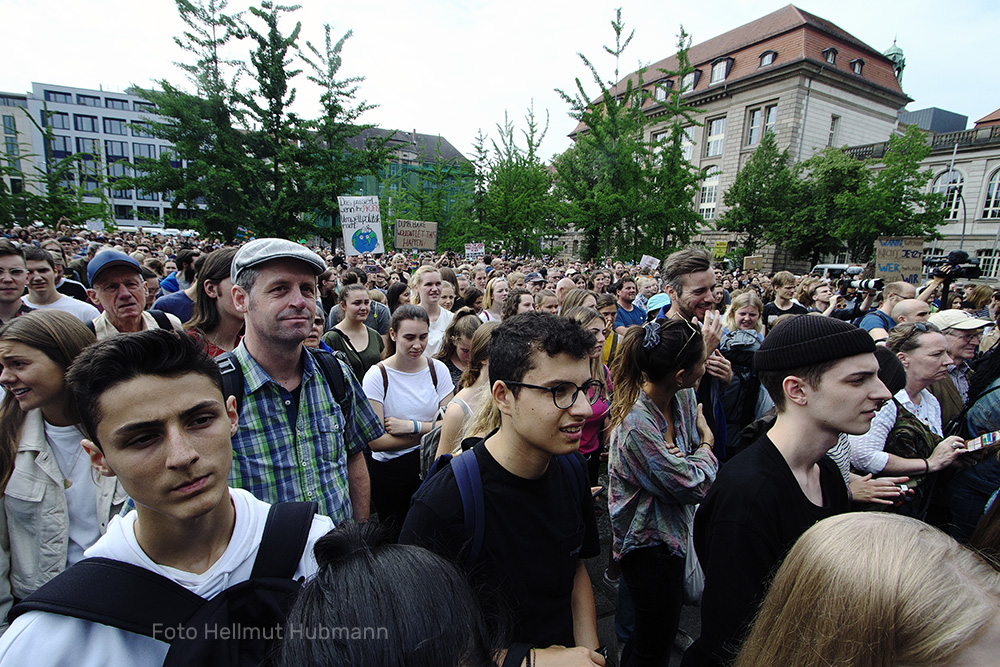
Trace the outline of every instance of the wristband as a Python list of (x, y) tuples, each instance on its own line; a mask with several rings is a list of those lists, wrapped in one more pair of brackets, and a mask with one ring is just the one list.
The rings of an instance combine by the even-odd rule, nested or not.
[(928, 459), (924, 458), (923, 461), (925, 465), (925, 475), (929, 474), (929, 463)]
[(419, 424), (417, 420), (411, 420), (413, 424), (414, 429), (413, 433), (416, 434), (420, 432), (420, 428)]

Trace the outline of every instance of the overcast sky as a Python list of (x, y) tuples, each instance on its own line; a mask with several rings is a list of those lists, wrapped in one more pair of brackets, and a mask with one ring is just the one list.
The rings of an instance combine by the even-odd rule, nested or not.
[[(784, 3), (737, 0), (709, 3), (662, 0), (573, 1), (539, 0), (354, 0), (302, 0), (302, 8), (284, 23), (286, 31), (301, 20), (303, 38), (321, 44), (324, 23), (330, 23), (337, 35), (354, 30), (344, 50), (343, 75), (365, 75), (360, 96), (380, 106), (362, 119), (380, 126), (442, 135), (468, 156), (479, 129), (493, 136), (506, 111), (520, 127), (531, 103), (542, 122), (549, 113), (549, 130), (540, 154), (546, 158), (567, 148), (574, 123), (554, 89), (573, 90), (575, 77), (581, 77), (590, 96), (597, 90), (576, 54), (580, 51), (593, 60), (606, 80), (613, 79), (614, 63), (601, 46), (614, 43), (610, 22), (618, 5), (635, 37), (621, 64), (622, 75), (674, 53), (679, 24), (699, 43), (778, 9)], [(0, 47), (0, 91), (28, 92), (33, 81), (119, 91), (133, 84), (145, 86), (158, 79), (183, 82), (182, 72), (172, 63), (185, 57), (171, 39), (184, 29), (172, 0), (0, 0), (4, 29)], [(1000, 4), (994, 0), (914, 0), (892, 3), (881, 0), (840, 0), (834, 3), (803, 0), (796, 5), (834, 23), (881, 52), (896, 38), (907, 59), (902, 88), (913, 99), (909, 111), (935, 106), (969, 116), (969, 124), (1000, 107), (995, 61), (1000, 23)], [(296, 110), (304, 116), (317, 116), (319, 93), (302, 75), (295, 80), (300, 95)], [(249, 0), (232, 0), (230, 10), (243, 9)]]

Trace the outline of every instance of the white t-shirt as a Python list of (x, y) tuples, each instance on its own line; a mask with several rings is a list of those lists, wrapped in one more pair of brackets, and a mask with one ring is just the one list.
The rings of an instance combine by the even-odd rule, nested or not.
[(428, 358), (432, 357), (440, 351), (446, 330), (454, 318), (454, 313), (441, 308), (436, 322), (431, 322), (429, 326), (428, 339), (427, 346), (422, 354)]
[(27, 295), (22, 297), (22, 301), (30, 307), (43, 310), (48, 309), (60, 310), (68, 313), (80, 319), (83, 323), (88, 324), (100, 315), (100, 311), (92, 305), (65, 295), (61, 295), (60, 298), (51, 304), (41, 305), (29, 301)]
[[(369, 400), (382, 403), (384, 416), (426, 422), (433, 421), (439, 405), (453, 390), (453, 383), (447, 367), (440, 360), (428, 359), (435, 367), (437, 382), (436, 391), (428, 366), (415, 373), (403, 372), (384, 365), (388, 378), (388, 389), (386, 393), (379, 365), (372, 366), (365, 374), (362, 385)], [(415, 450), (419, 445), (401, 450), (371, 453), (376, 461), (387, 461)]]
[[(78, 667), (104, 667), (122, 665), (141, 667), (162, 665), (170, 645), (156, 639), (95, 623), (46, 612), (32, 611), (19, 616), (0, 639), (0, 667), (41, 667), (67, 665)], [(193, 592), (207, 599), (232, 586), (249, 578), (262, 536), (269, 508), (268, 504), (258, 500), (245, 490), (230, 488), (236, 514), (235, 527), (227, 549), (215, 564), (204, 573), (199, 575), (156, 564), (145, 553), (137, 543), (134, 531), (136, 512), (113, 519), (105, 535), (85, 553), (86, 557), (104, 557), (136, 565), (171, 579)], [(316, 515), (294, 578), (313, 576), (317, 570), (313, 549), (314, 543), (334, 526), (328, 517)]]
[(76, 425), (61, 427), (52, 425), (46, 422), (44, 426), (46, 439), (51, 447), (59, 469), (70, 485), (65, 491), (69, 521), (67, 553), (67, 568), (84, 557), (84, 551), (94, 544), (101, 536), (96, 506), (97, 486), (93, 478), (89, 458), (80, 443), (84, 436)]

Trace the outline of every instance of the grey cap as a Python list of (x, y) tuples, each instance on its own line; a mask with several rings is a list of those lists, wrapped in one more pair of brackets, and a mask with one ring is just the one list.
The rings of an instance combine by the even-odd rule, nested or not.
[(233, 259), (230, 276), (234, 285), (244, 270), (272, 260), (281, 259), (290, 259), (299, 260), (309, 265), (316, 275), (323, 273), (327, 267), (325, 262), (320, 256), (299, 244), (288, 240), (276, 238), (264, 238), (251, 241), (240, 248)]
[(535, 282), (545, 282), (545, 278), (542, 277), (540, 273), (536, 272), (531, 272), (526, 275), (525, 279), (525, 283), (527, 284)]

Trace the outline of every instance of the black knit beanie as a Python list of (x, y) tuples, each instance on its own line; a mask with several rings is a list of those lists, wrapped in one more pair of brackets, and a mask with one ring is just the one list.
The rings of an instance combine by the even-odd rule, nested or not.
[(894, 352), (883, 346), (877, 346), (875, 352), (880, 368), (878, 372), (878, 377), (889, 390), (894, 395), (906, 386), (906, 370), (902, 363)]
[(830, 317), (811, 315), (800, 315), (783, 322), (768, 333), (754, 357), (754, 369), (758, 371), (775, 371), (795, 369), (866, 353), (875, 353), (875, 343), (867, 332), (846, 322)]

